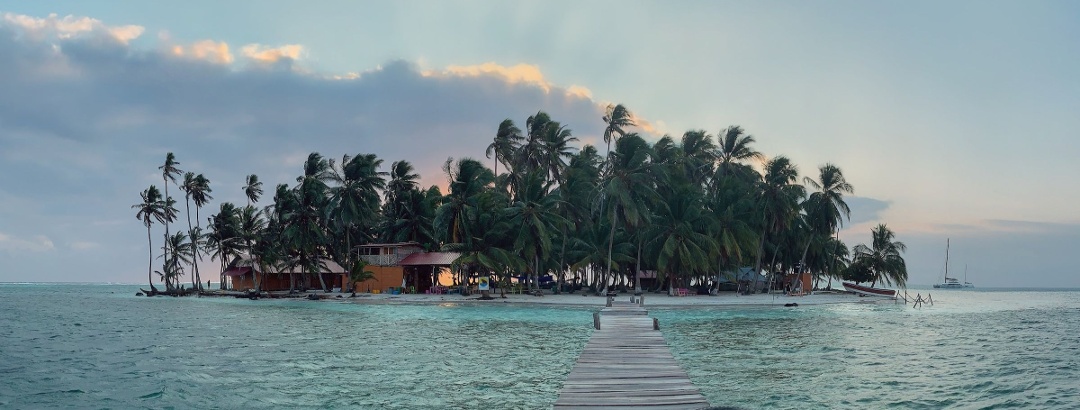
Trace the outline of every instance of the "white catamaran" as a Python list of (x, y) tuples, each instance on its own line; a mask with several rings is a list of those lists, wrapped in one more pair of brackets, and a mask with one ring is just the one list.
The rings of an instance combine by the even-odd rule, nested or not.
[(935, 288), (954, 289), (971, 288), (975, 286), (966, 280), (966, 265), (965, 268), (965, 281), (962, 283), (957, 279), (948, 276), (949, 255), (949, 240), (947, 240), (944, 282), (932, 285)]

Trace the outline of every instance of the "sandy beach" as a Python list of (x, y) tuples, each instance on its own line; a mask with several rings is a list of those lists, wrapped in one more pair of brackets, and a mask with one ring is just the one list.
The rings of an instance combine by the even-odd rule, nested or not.
[[(731, 291), (716, 296), (700, 295), (675, 297), (664, 294), (645, 293), (645, 306), (662, 306), (669, 307), (692, 306), (781, 306), (791, 303), (796, 303), (801, 306), (843, 303), (893, 303), (892, 299), (862, 297), (840, 292), (824, 292), (801, 296), (791, 296), (780, 294), (766, 294), (738, 295)], [(460, 296), (462, 295), (412, 294), (395, 295), (385, 294), (358, 294), (354, 299), (345, 295), (340, 299), (334, 294), (329, 294), (330, 298), (357, 303), (413, 304), (444, 303), (476, 303), (491, 304), (508, 303), (603, 307), (606, 303), (606, 298), (601, 296), (576, 294), (568, 294), (535, 296), (522, 294), (507, 294), (505, 299), (495, 293), (492, 300), (480, 300), (478, 295)], [(631, 295), (627, 293), (618, 295), (616, 300), (629, 302)]]

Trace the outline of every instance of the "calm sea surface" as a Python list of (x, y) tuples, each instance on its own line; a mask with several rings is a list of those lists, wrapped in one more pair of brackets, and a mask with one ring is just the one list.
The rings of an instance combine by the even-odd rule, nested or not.
[[(575, 360), (591, 335), (591, 308), (493, 305), (365, 305), (336, 302), (195, 298), (135, 297), (138, 286), (0, 284), (0, 408), (434, 408), (550, 408)], [(797, 409), (1080, 408), (1080, 291), (932, 290), (936, 305), (919, 310), (904, 305), (858, 303), (802, 307), (652, 308), (675, 355), (710, 403), (749, 409)]]

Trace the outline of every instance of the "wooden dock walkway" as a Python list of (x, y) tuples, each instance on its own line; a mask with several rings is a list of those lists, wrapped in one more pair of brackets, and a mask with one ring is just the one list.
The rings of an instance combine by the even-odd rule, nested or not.
[(600, 329), (595, 331), (568, 376), (554, 407), (556, 409), (675, 409), (700, 409), (710, 407), (708, 403), (675, 360), (659, 331), (654, 329), (654, 322), (645, 309), (635, 304), (623, 303), (614, 303), (611, 307), (602, 310), (600, 316)]

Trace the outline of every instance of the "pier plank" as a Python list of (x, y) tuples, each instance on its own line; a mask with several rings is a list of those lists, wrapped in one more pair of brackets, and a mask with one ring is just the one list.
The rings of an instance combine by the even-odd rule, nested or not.
[(700, 409), (710, 407), (708, 403), (675, 360), (661, 333), (653, 328), (653, 321), (643, 307), (625, 303), (615, 303), (611, 306), (602, 310), (600, 316), (600, 329), (595, 331), (568, 376), (555, 405), (555, 409), (564, 410), (577, 409), (600, 410), (631, 409)]

